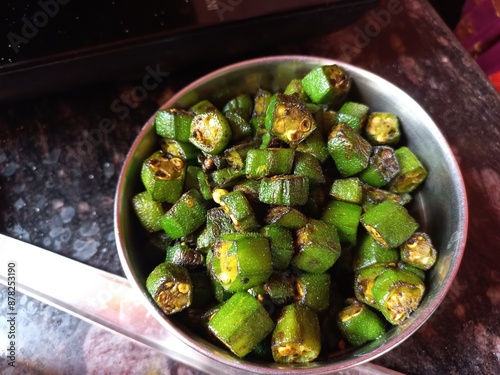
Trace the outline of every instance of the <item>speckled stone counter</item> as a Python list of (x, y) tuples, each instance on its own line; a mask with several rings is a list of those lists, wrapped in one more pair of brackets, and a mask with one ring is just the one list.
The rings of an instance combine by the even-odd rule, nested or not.
[[(330, 57), (368, 69), (392, 82), (407, 92), (425, 108), (438, 125), (455, 154), (463, 174), (468, 195), (470, 216), (468, 240), (461, 268), (444, 302), (420, 330), (392, 351), (377, 359), (375, 363), (407, 374), (500, 374), (500, 258), (498, 254), (500, 237), (500, 99), (493, 87), (426, 1), (415, 0), (385, 1), (352, 25), (319, 37), (299, 42), (286, 42), (275, 48), (203, 64), (194, 63), (184, 69), (164, 72), (152, 62), (148, 69), (160, 69), (157, 88), (150, 90), (138, 90), (142, 81), (99, 84), (0, 105), (0, 232), (118, 275), (123, 275), (115, 246), (113, 230), (113, 201), (118, 175), (127, 151), (143, 124), (176, 90), (210, 70), (245, 58), (274, 54), (303, 54)], [(5, 357), (6, 320), (0, 320), (0, 373), (11, 374), (198, 374), (198, 370), (171, 360), (162, 354), (91, 325), (27, 296), (19, 295), (17, 365), (16, 369), (8, 368)], [(0, 286), (0, 315), (5, 316), (7, 289)], [(39, 264), (48, 272), (58, 272), (48, 264)], [(18, 272), (22, 278), (22, 264)]]

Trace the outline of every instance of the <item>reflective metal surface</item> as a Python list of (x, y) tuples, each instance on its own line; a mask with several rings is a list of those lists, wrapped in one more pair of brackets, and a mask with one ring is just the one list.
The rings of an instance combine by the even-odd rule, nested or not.
[(465, 246), (468, 216), (466, 195), (461, 173), (450, 149), (436, 125), (421, 107), (409, 96), (395, 86), (374, 74), (344, 63), (328, 59), (300, 56), (279, 56), (242, 62), (216, 71), (196, 81), (179, 92), (161, 108), (188, 107), (201, 99), (210, 98), (217, 106), (241, 92), (255, 92), (260, 86), (272, 91), (282, 90), (292, 77), (301, 77), (316, 66), (336, 63), (346, 68), (353, 78), (354, 83), (351, 98), (367, 104), (371, 111), (388, 111), (397, 114), (401, 121), (407, 144), (421, 159), (429, 171), (429, 176), (413, 202), (413, 208), (422, 230), (429, 233), (439, 253), (439, 260), (428, 275), (427, 292), (418, 310), (401, 326), (391, 328), (384, 337), (329, 361), (298, 365), (263, 364), (237, 358), (228, 352), (201, 339), (161, 313), (145, 290), (145, 281), (149, 273), (161, 260), (143, 253), (144, 238), (140, 233), (139, 225), (132, 210), (131, 201), (133, 196), (141, 191), (140, 170), (142, 161), (156, 149), (156, 137), (152, 128), (152, 118), (145, 126), (132, 146), (126, 160), (118, 183), (115, 205), (115, 228), (117, 245), (123, 267), (130, 282), (143, 295), (143, 301), (150, 312), (162, 325), (188, 345), (206, 356), (206, 360), (219, 362), (223, 369), (229, 366), (252, 373), (277, 374), (291, 371), (298, 374), (324, 374), (346, 369), (371, 360), (390, 350), (406, 339), (426, 321), (443, 299), (451, 284), (459, 267)]

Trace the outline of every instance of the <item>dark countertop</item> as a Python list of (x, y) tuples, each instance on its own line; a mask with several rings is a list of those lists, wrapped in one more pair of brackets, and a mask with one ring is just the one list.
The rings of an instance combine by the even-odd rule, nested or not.
[[(384, 25), (369, 12), (354, 24), (337, 31), (304, 41), (284, 44), (272, 51), (262, 51), (172, 72), (160, 78), (160, 84), (143, 97), (134, 97), (139, 81), (100, 84), (0, 105), (0, 232), (113, 273), (123, 275), (115, 246), (113, 230), (113, 205), (116, 182), (127, 151), (142, 126), (158, 107), (178, 89), (212, 69), (240, 59), (268, 54), (303, 54), (330, 57), (368, 69), (397, 85), (423, 106), (438, 125), (456, 156), (464, 178), (469, 202), (469, 225), (468, 240), (460, 270), (449, 292), (440, 307), (416, 333), (392, 351), (377, 359), (375, 363), (407, 374), (500, 374), (500, 260), (497, 249), (500, 242), (500, 130), (500, 97), (472, 59), (464, 51), (450, 31), (426, 1), (417, 0), (381, 1), (377, 11), (393, 9)], [(8, 369), (2, 353), (0, 361), (1, 372), (7, 374), (197, 374), (196, 370), (171, 360), (157, 352), (91, 325), (29, 297), (19, 295), (17, 370)], [(7, 289), (1, 285), (1, 315), (5, 315)], [(116, 128), (110, 132), (104, 132), (103, 121), (111, 120)], [(50, 272), (58, 272), (47, 265), (40, 265)], [(2, 335), (6, 327), (3, 319), (0, 323)]]

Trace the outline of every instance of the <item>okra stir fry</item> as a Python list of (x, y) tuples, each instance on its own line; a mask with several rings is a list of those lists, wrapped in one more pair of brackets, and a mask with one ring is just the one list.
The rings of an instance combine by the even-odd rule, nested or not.
[(175, 108), (157, 111), (153, 126), (158, 136), (158, 149), (143, 163), (141, 173), (144, 190), (133, 197), (133, 206), (140, 222), (154, 243), (165, 252), (164, 260), (150, 274), (146, 281), (147, 290), (164, 314), (176, 314), (182, 323), (209, 340), (227, 348), (237, 356), (282, 363), (308, 362), (325, 359), (380, 337), (392, 326), (401, 324), (417, 309), (425, 293), (425, 273), (436, 262), (437, 254), (428, 235), (419, 229), (419, 224), (407, 209), (413, 194), (426, 179), (427, 170), (419, 159), (402, 141), (402, 126), (396, 113), (372, 111), (367, 105), (349, 98), (352, 79), (342, 66), (326, 64), (292, 80), (282, 92), (272, 92), (262, 88), (253, 93), (242, 92), (218, 107), (209, 99), (200, 101), (188, 109)]

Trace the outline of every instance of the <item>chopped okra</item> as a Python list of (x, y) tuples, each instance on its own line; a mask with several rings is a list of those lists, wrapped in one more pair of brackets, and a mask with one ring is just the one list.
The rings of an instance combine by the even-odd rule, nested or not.
[[(287, 363), (319, 361), (334, 357), (339, 349), (333, 342), (356, 346), (384, 337), (386, 326), (402, 324), (419, 305), (425, 293), (426, 272), (437, 262), (438, 252), (416, 219), (411, 216), (414, 194), (426, 179), (428, 173), (424, 164), (404, 142), (404, 125), (394, 112), (373, 112), (349, 89), (355, 84), (345, 69), (337, 65), (321, 66), (294, 79), (280, 91), (266, 87), (227, 98), (225, 93), (216, 93), (210, 98), (201, 98), (191, 107), (159, 110), (153, 122), (158, 139), (157, 150), (143, 162), (141, 173), (142, 187), (130, 201), (143, 229), (150, 238), (162, 236), (163, 262), (152, 270), (146, 281), (147, 290), (164, 314), (179, 314), (187, 326), (240, 357)], [(331, 333), (319, 328), (326, 316), (335, 326)]]

